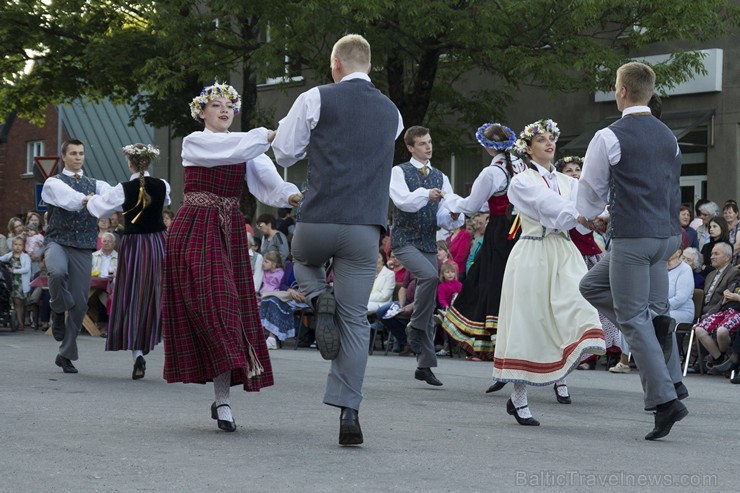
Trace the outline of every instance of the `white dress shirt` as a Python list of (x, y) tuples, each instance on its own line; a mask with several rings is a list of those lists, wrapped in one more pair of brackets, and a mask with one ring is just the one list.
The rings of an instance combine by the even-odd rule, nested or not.
[(295, 184), (285, 182), (278, 173), (272, 160), (264, 153), (269, 147), (267, 140), (268, 130), (264, 128), (258, 128), (245, 132), (231, 132), (217, 133), (206, 129), (201, 132), (194, 132), (183, 139), (182, 154), (183, 166), (215, 167), (246, 162), (245, 180), (250, 191), (260, 202), (273, 207), (282, 208), (292, 207), (288, 201), (288, 196), (301, 193)]
[[(505, 157), (503, 153), (495, 155), (490, 165), (483, 169), (473, 183), (470, 194), (467, 198), (457, 197), (457, 200), (445, 200), (445, 207), (452, 212), (458, 212), (470, 216), (482, 211), (488, 211), (487, 202), (492, 195), (501, 194), (506, 191), (510, 181), (505, 166)], [(519, 159), (512, 160), (512, 165), (515, 175), (526, 169), (526, 165)]]
[[(616, 165), (621, 160), (621, 148), (618, 139), (612, 130), (607, 127), (596, 132), (587, 149), (580, 179), (580, 195), (577, 205), (580, 212), (588, 219), (592, 219), (600, 215), (603, 211), (608, 199), (610, 171), (610, 166)], [(622, 117), (636, 113), (649, 113), (651, 109), (647, 106), (634, 106), (624, 109)], [(676, 156), (680, 151), (677, 141), (676, 142)]]
[[(77, 191), (59, 179), (51, 177), (44, 182), (41, 197), (46, 204), (62, 208), (69, 211), (76, 212), (84, 208), (82, 201), (86, 195)], [(112, 188), (108, 183), (99, 180), (95, 180), (96, 186), (95, 194), (101, 194)], [(64, 168), (62, 174), (73, 177), (75, 173)], [(85, 173), (81, 170), (77, 173), (81, 176)]]
[[(125, 195), (122, 184), (119, 184), (100, 195), (95, 195), (88, 200), (87, 207), (88, 211), (95, 217), (108, 217), (114, 212), (123, 210), (122, 207), (125, 200)], [(170, 196), (171, 187), (167, 181), (161, 180), (165, 183), (166, 191), (164, 206), (170, 205), (171, 201)], [(141, 173), (137, 172), (130, 176), (130, 180), (137, 180)], [(143, 176), (150, 176), (149, 172), (145, 171)]]
[[(508, 198), (518, 211), (539, 221), (542, 225), (556, 233), (569, 230), (577, 226), (580, 233), (587, 234), (589, 230), (580, 226), (577, 220), (580, 214), (576, 208), (579, 182), (575, 179), (558, 173), (552, 165), (549, 170), (533, 162), (542, 178), (547, 183), (548, 187), (544, 187), (533, 181), (529, 173), (516, 174), (511, 180), (508, 191)], [(566, 198), (561, 195), (557, 180), (556, 175), (566, 176), (570, 189), (570, 199)]]
[[(409, 189), (405, 179), (404, 173), (400, 166), (395, 166), (392, 168), (389, 192), (390, 198), (398, 209), (405, 212), (413, 213), (418, 211), (429, 203), (429, 189), (422, 187), (416, 188), (414, 191)], [(460, 216), (455, 220), (452, 219), (450, 211), (444, 205), (447, 200), (454, 201), (458, 198), (454, 193), (448, 178), (443, 172), (443, 179), (442, 191), (445, 196), (441, 199), (437, 212), (437, 225), (442, 228), (449, 230), (453, 230), (463, 225), (465, 220), (464, 216)], [(412, 157), (409, 161), (418, 171), (427, 166), (431, 172), (432, 167), (430, 160), (425, 164), (420, 162)]]
[[(284, 167), (288, 167), (305, 158), (312, 130), (316, 127), (319, 121), (321, 110), (321, 98), (319, 88), (315, 87), (299, 95), (286, 116), (280, 122), (272, 146), (277, 163)], [(362, 79), (370, 82), (369, 76), (362, 72), (354, 72), (343, 77), (340, 82), (355, 79)], [(399, 112), (398, 126), (396, 136), (400, 135), (404, 127), (403, 120)]]

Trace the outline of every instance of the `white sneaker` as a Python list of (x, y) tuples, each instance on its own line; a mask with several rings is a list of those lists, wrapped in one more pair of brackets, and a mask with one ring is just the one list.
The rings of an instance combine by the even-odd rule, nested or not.
[(629, 365), (626, 365), (620, 362), (619, 362), (614, 366), (610, 368), (609, 367), (609, 372), (614, 373), (621, 373), (625, 374), (631, 372), (631, 369)]
[(266, 345), (268, 350), (278, 349), (277, 348), (277, 344), (275, 339), (271, 337), (268, 337), (266, 340)]
[(436, 352), (437, 357), (438, 356), (449, 356), (450, 353), (446, 350), (444, 349), (442, 349)]

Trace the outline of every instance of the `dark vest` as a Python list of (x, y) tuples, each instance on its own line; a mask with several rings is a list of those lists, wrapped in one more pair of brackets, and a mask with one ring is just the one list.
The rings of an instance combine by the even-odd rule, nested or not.
[[(393, 205), (393, 224), (391, 236), (391, 248), (397, 248), (401, 246), (412, 245), (420, 251), (427, 253), (436, 253), (436, 236), (437, 226), (436, 215), (440, 204), (430, 201), (417, 212), (404, 212)], [(409, 162), (397, 165), (402, 169), (407, 186), (412, 191), (421, 187), (427, 189), (437, 188), (442, 190), (444, 177), (442, 172), (434, 168), (430, 168), (430, 172), (426, 177)]]
[(394, 147), (399, 120), (397, 107), (367, 80), (352, 79), (344, 82), (320, 86), (321, 107), (319, 121), (311, 133), (308, 150), (308, 160), (307, 187), (298, 217), (298, 222), (319, 223), (377, 225), (384, 229), (387, 225), (390, 175), (393, 163)]
[(666, 238), (674, 235), (675, 221), (679, 214), (679, 205), (676, 199), (679, 185), (678, 180), (681, 162), (676, 157), (676, 140), (670, 129), (659, 120), (650, 115), (628, 115), (609, 126), (619, 141), (621, 152), (620, 161), (611, 167), (610, 180), (610, 224), (613, 236), (617, 238)]
[[(97, 218), (90, 214), (86, 207), (74, 212), (56, 206), (48, 205), (48, 227), (45, 234), (45, 241), (52, 241), (60, 245), (82, 249), (97, 250)], [(78, 182), (74, 177), (60, 173), (48, 179), (59, 179), (76, 191), (86, 195), (96, 192), (96, 181), (83, 174)]]
[(143, 211), (134, 225), (130, 222), (143, 210), (141, 204), (137, 206), (140, 183), (138, 178), (122, 184), (125, 196), (125, 200), (122, 206), (122, 210), (124, 211), (125, 223), (123, 234), (143, 234), (159, 232), (166, 229), (163, 220), (162, 212), (166, 195), (166, 185), (161, 179), (150, 177), (145, 177), (145, 189), (151, 198), (151, 202)]

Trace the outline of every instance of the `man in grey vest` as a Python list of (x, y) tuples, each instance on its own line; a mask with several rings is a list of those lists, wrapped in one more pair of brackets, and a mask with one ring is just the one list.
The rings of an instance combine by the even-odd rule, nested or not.
[[(361, 35), (347, 35), (335, 43), (330, 59), (333, 83), (313, 88), (299, 96), (273, 136), (273, 148), (277, 162), (285, 168), (309, 156), (308, 184), (297, 220), (292, 246), (296, 277), (302, 293), (312, 301), (316, 314), (316, 340), (323, 357), (332, 361), (323, 403), (341, 408), (339, 445), (357, 445), (363, 442), (358, 415), (367, 360), (370, 330), (366, 315), (366, 307), (375, 277), (380, 233), (387, 227), (388, 193), (395, 141), (403, 128), (403, 122), (397, 107), (373, 85), (368, 76), (371, 66), (370, 46)], [(325, 264), (333, 258), (334, 290), (327, 290)]]
[(440, 204), (447, 198), (451, 198), (453, 191), (447, 176), (439, 170), (431, 167), (432, 139), (427, 128), (413, 125), (404, 133), (404, 141), (411, 156), (411, 161), (394, 166), (391, 176), (390, 197), (393, 203), (393, 225), (391, 231), (391, 249), (404, 266), (416, 279), (416, 284), (412, 316), (406, 330), (409, 346), (418, 359), (415, 378), (434, 386), (442, 385), (430, 368), (438, 366), (434, 343), (434, 328), (433, 318), (439, 274), (437, 262), (436, 234), (438, 227), (452, 230), (464, 224), (464, 217), (456, 213), (455, 218)]
[[(598, 131), (589, 145), (578, 189), (577, 207), (583, 216), (594, 219), (602, 212), (608, 197), (612, 235), (611, 251), (581, 281), (580, 289), (583, 296), (603, 314), (618, 324), (629, 344), (639, 370), (645, 395), (645, 408), (657, 407), (654, 429), (644, 437), (649, 441), (667, 436), (674, 424), (689, 413), (679, 399), (688, 395), (681, 383), (674, 386), (666, 361), (672, 349), (666, 334), (674, 329), (675, 321), (669, 317), (667, 270), (664, 263), (676, 249), (680, 240), (676, 233), (674, 223), (679, 214), (676, 195), (680, 173), (680, 151), (672, 131), (652, 115), (647, 104), (654, 90), (655, 74), (648, 65), (631, 61), (617, 70), (615, 93), (617, 106), (623, 117), (608, 128)], [(593, 227), (593, 222), (582, 219), (582, 224)]]
[(55, 363), (66, 373), (78, 373), (72, 362), (78, 359), (78, 350), (76, 340), (86, 313), (91, 274), (92, 254), (97, 248), (97, 220), (86, 208), (88, 198), (94, 194), (100, 194), (111, 187), (107, 183), (87, 177), (82, 170), (85, 154), (84, 144), (78, 140), (67, 140), (61, 147), (63, 167), (62, 172), (45, 180), (41, 196), (48, 207), (48, 227), (45, 235), (44, 258), (48, 273), (48, 282), (52, 315), (52, 332), (55, 340), (62, 342)]

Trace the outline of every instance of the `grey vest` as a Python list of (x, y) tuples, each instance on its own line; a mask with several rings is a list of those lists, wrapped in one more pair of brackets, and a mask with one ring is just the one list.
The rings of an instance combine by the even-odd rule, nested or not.
[(674, 135), (666, 125), (651, 115), (628, 115), (609, 126), (617, 137), (621, 150), (621, 157), (619, 162), (611, 167), (610, 180), (611, 195), (610, 200), (610, 224), (614, 238), (666, 238), (674, 235), (675, 220), (679, 213), (676, 197), (681, 163), (676, 156), (677, 143)]
[[(70, 211), (56, 206), (48, 205), (48, 226), (45, 236), (45, 241), (51, 241), (64, 246), (82, 249), (97, 250), (97, 219), (89, 213), (86, 207), (76, 212)], [(83, 175), (78, 182), (74, 177), (60, 173), (48, 179), (59, 179), (76, 191), (86, 195), (96, 192), (96, 181)]]
[[(440, 204), (430, 201), (417, 212), (403, 212), (394, 205), (393, 210), (393, 224), (391, 238), (391, 248), (397, 248), (401, 246), (412, 245), (420, 251), (427, 253), (436, 253), (436, 234), (437, 228), (436, 215)], [(397, 165), (403, 170), (405, 180), (409, 190), (415, 190), (420, 187), (427, 189), (437, 188), (442, 190), (444, 177), (443, 172), (431, 167), (429, 175), (425, 176), (409, 162)]]
[(298, 217), (298, 222), (342, 224), (377, 225), (384, 229), (387, 225), (390, 175), (393, 163), (394, 147), (399, 120), (397, 107), (369, 82), (361, 79), (352, 79), (344, 82), (320, 86), (321, 105), (319, 122), (311, 133), (308, 151), (309, 162), (307, 180), (308, 184)]

